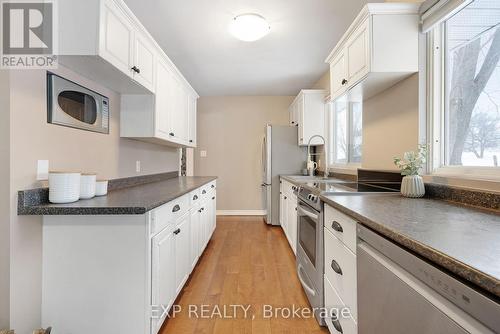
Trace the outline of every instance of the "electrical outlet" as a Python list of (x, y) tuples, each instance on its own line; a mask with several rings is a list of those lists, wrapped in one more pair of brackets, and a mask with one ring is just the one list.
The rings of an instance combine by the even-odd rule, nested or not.
[(200, 153), (200, 157), (207, 157), (207, 151), (205, 150), (201, 150)]
[(136, 161), (136, 172), (139, 173), (141, 172), (141, 161)]
[(38, 160), (37, 163), (37, 174), (36, 178), (39, 182), (40, 181), (48, 180), (49, 166), (49, 161), (47, 160)]

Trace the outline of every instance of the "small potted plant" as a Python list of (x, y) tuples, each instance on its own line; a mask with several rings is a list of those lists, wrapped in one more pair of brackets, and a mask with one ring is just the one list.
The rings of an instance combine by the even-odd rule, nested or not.
[(406, 197), (417, 198), (425, 196), (425, 189), (423, 180), (419, 173), (423, 165), (426, 161), (427, 151), (427, 145), (418, 145), (418, 152), (413, 151), (405, 152), (402, 158), (398, 157), (394, 158), (394, 164), (401, 170), (401, 174), (404, 175), (401, 186), (401, 194)]

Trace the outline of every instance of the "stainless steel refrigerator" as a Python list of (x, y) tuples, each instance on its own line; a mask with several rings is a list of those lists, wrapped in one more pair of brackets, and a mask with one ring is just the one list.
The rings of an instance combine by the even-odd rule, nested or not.
[(265, 128), (265, 133), (262, 145), (262, 180), (263, 200), (267, 213), (265, 219), (267, 224), (276, 225), (280, 225), (279, 220), (280, 190), (279, 175), (299, 175), (305, 166), (306, 156), (306, 148), (298, 146), (298, 132), (296, 127), (289, 126), (267, 125)]

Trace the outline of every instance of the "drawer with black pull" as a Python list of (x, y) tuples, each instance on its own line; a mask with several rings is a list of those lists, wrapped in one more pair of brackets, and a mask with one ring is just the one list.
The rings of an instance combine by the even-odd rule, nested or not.
[(357, 225), (355, 220), (328, 205), (325, 204), (324, 221), (324, 226), (335, 236), (341, 241), (356, 255), (356, 227)]
[(152, 223), (151, 232), (153, 235), (159, 232), (169, 225), (169, 224), (173, 224), (176, 220), (189, 210), (190, 204), (190, 200), (189, 195), (191, 194), (186, 194), (167, 203), (153, 210), (152, 215)]
[(325, 275), (336, 290), (338, 294), (342, 299), (351, 309), (354, 319), (357, 319), (357, 281), (356, 256), (336, 237), (326, 228), (324, 229), (325, 257)]

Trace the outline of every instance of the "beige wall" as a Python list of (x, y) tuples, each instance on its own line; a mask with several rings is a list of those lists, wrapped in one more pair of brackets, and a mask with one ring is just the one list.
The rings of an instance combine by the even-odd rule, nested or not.
[[(294, 98), (290, 96), (236, 96), (232, 97), (201, 97), (198, 102), (198, 145), (194, 155), (195, 175), (218, 175), (218, 193), (217, 210), (263, 210), (261, 191), (261, 148), (265, 124), (288, 124), (288, 108)], [(200, 150), (207, 150), (207, 158), (200, 158)]]
[(365, 101), (363, 105), (363, 150), (362, 167), (370, 169), (382, 169), (397, 170), (393, 163), (394, 156), (401, 156), (405, 151), (416, 150), (418, 145), (418, 74), (415, 74), (410, 77), (390, 88)]
[(106, 135), (47, 124), (46, 119), (46, 96), (45, 85), (46, 75), (45, 71), (14, 71), (11, 76), (11, 160), (12, 166), (10, 199), (11, 203), (11, 306), (10, 327), (15, 328), (17, 333), (30, 333), (33, 328), (40, 326), (41, 283), (42, 217), (16, 216), (16, 190), (36, 187), (36, 159), (49, 159), (51, 170), (76, 170), (97, 172), (99, 178), (115, 178), (135, 175), (135, 162), (140, 159), (143, 174), (178, 170), (178, 153), (176, 149), (119, 138), (119, 122), (120, 96), (61, 67), (57, 72), (71, 80), (76, 81), (109, 97), (111, 117), (110, 122), (110, 134)]
[(0, 174), (5, 182), (0, 188), (0, 330), (4, 329), (9, 327), (9, 278), (10, 272), (9, 268), (10, 264), (10, 237), (9, 212), (10, 184), (8, 180), (10, 180), (10, 161), (9, 157), (10, 151), (10, 124), (9, 101), (9, 81), (8, 72), (4, 70), (0, 70)]

